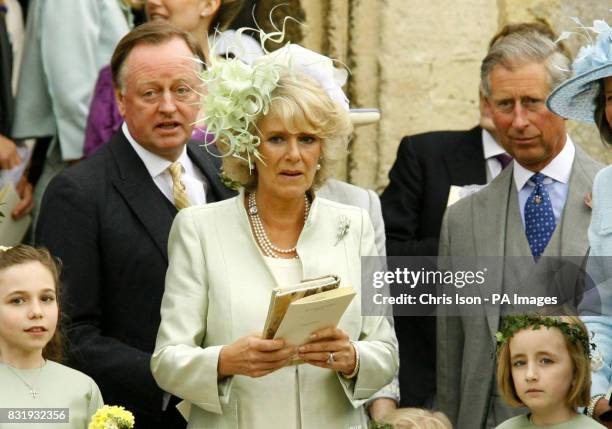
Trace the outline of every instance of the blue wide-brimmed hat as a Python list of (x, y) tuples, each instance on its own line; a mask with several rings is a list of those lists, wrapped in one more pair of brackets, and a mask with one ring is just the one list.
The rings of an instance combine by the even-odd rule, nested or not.
[[(605, 22), (601, 20), (595, 20), (592, 27), (581, 27), (598, 34), (595, 43), (582, 47), (579, 51), (573, 64), (574, 76), (564, 82), (553, 90), (546, 101), (548, 108), (559, 116), (569, 119), (573, 119), (578, 121), (594, 123), (594, 116), (596, 99), (600, 86), (598, 81), (603, 78), (612, 76), (612, 28)], [(572, 33), (562, 33), (567, 36)]]

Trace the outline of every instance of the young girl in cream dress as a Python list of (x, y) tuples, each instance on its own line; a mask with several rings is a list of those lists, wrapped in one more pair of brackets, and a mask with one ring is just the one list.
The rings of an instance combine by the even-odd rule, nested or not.
[(45, 250), (22, 245), (11, 248), (0, 248), (0, 405), (5, 412), (0, 413), (0, 425), (1, 429), (22, 428), (86, 429), (91, 417), (103, 404), (99, 388), (91, 378), (80, 372), (57, 363), (61, 358), (61, 337), (58, 327), (60, 312), (58, 301), (59, 291), (59, 270), (52, 256)]
[(497, 382), (501, 395), (508, 404), (515, 407), (526, 406), (530, 413), (509, 419), (497, 426), (497, 429), (526, 429), (546, 427), (548, 429), (589, 429), (604, 428), (597, 421), (577, 412), (578, 407), (585, 407), (589, 404), (591, 379), (589, 336), (585, 327), (579, 318), (571, 316), (521, 316), (505, 316), (502, 329), (498, 334), (499, 344), (497, 366)]

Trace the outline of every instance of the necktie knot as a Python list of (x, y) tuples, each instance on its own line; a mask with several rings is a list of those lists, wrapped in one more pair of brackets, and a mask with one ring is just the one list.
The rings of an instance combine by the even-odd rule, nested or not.
[(172, 179), (173, 185), (173, 193), (175, 206), (179, 210), (183, 208), (189, 207), (191, 203), (188, 197), (185, 186), (181, 180), (182, 170), (182, 166), (180, 162), (176, 161), (170, 165), (168, 169)]
[(531, 177), (531, 179), (536, 185), (537, 186), (542, 186), (543, 184), (543, 182), (547, 176), (543, 175), (542, 173), (538, 172)]
[(173, 180), (173, 182), (176, 181), (180, 181), (182, 173), (182, 166), (180, 162), (176, 161), (170, 165), (169, 170), (171, 176)]

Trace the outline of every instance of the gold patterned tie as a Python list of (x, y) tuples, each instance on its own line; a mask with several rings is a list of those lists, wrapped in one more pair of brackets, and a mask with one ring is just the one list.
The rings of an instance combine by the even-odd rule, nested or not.
[(175, 207), (180, 210), (187, 207), (191, 206), (191, 203), (186, 192), (186, 189), (184, 185), (181, 180), (182, 169), (182, 165), (177, 161), (170, 165), (169, 170), (170, 174), (172, 178), (173, 186), (173, 192), (175, 203)]

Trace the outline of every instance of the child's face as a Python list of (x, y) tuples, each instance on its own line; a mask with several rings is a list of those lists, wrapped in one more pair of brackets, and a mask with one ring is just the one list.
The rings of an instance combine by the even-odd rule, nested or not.
[(537, 330), (527, 329), (517, 332), (511, 339), (509, 345), (511, 361), (511, 372), (517, 394), (523, 403), (534, 413), (553, 413), (558, 409), (567, 409), (566, 399), (574, 377), (574, 366), (566, 346), (565, 339), (560, 329), (541, 327)]
[(0, 353), (4, 356), (11, 356), (16, 358), (29, 356), (33, 353), (39, 353), (51, 339), (55, 331), (58, 319), (58, 309), (55, 292), (55, 284), (51, 272), (39, 262), (34, 261), (15, 265), (0, 271)]

